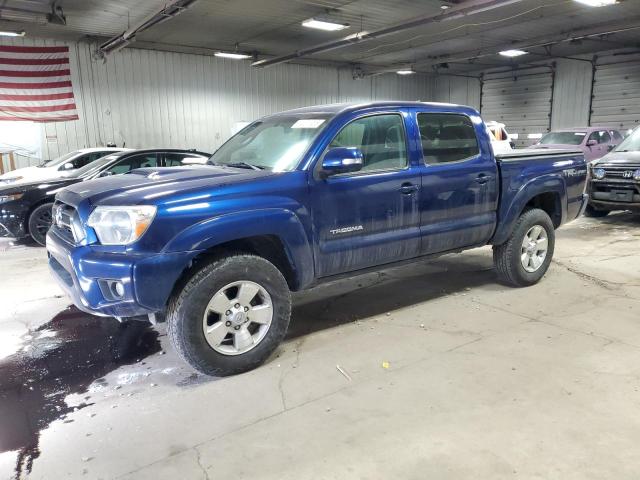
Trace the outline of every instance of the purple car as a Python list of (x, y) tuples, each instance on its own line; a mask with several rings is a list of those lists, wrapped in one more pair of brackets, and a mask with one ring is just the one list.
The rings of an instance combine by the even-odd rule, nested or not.
[(538, 143), (530, 148), (545, 149), (565, 149), (582, 150), (587, 162), (602, 157), (610, 151), (622, 141), (623, 137), (619, 131), (600, 127), (587, 127), (550, 132), (543, 136)]

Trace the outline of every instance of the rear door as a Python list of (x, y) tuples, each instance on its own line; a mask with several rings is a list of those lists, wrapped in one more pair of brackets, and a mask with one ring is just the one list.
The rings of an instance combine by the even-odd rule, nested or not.
[(497, 166), (488, 144), (488, 139), (481, 126), (476, 127), (469, 115), (457, 113), (417, 111), (417, 118), (422, 156), (422, 184), (420, 200), (421, 254), (431, 254), (486, 243), (492, 235), (495, 227), (499, 187)]
[(420, 178), (419, 171), (411, 162), (406, 133), (407, 125), (402, 113), (395, 111), (363, 115), (352, 120), (329, 141), (325, 151), (337, 147), (356, 147), (362, 151), (364, 163), (362, 170), (354, 173), (336, 175), (323, 179), (319, 175), (323, 154), (318, 160), (311, 185), (311, 192), (316, 252), (316, 274), (320, 277), (342, 273), (413, 257), (419, 254), (419, 216), (418, 205)]

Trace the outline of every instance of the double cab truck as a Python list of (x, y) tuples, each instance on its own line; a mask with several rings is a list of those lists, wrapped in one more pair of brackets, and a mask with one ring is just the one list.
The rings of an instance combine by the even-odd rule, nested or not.
[(465, 106), (414, 102), (379, 102), (366, 104), (317, 106), (288, 111), (257, 120), (238, 132), (212, 155), (207, 166), (140, 169), (121, 175), (71, 185), (57, 194), (47, 244), (51, 272), (81, 311), (121, 319), (131, 317), (166, 318), (168, 334), (177, 352), (197, 370), (210, 375), (229, 375), (249, 370), (264, 362), (286, 335), (291, 311), (291, 293), (340, 277), (491, 244), (499, 280), (519, 288), (537, 283), (548, 269), (554, 251), (555, 231), (562, 223), (575, 219), (586, 205), (585, 187), (587, 168), (582, 152), (558, 151), (514, 151), (495, 157), (486, 127), (476, 110)]
[(590, 173), (588, 185), (589, 203), (585, 215), (593, 217), (603, 217), (615, 210), (629, 210), (640, 214), (640, 128), (636, 128), (623, 142), (610, 153), (601, 159), (590, 163)]

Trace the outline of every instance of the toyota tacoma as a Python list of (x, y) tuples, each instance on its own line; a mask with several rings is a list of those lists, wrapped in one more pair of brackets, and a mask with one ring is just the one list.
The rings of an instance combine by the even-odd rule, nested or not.
[(138, 169), (127, 174), (78, 183), (58, 192), (54, 208), (54, 223), (47, 236), (50, 270), (81, 311), (122, 319), (130, 317), (166, 318), (169, 337), (178, 353), (198, 371), (212, 375), (229, 375), (252, 369), (265, 361), (286, 335), (291, 311), (291, 292), (307, 289), (322, 282), (429, 257), (491, 244), (499, 280), (519, 288), (537, 283), (548, 269), (554, 250), (556, 228), (577, 217), (586, 205), (585, 187), (587, 168), (581, 151), (516, 151), (494, 156), (486, 126), (475, 109), (458, 105), (412, 102), (378, 102), (366, 104), (307, 107), (272, 115), (251, 123), (223, 144), (204, 166)]

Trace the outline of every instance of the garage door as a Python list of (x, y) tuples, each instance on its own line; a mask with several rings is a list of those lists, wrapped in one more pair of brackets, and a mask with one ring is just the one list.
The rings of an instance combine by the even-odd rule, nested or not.
[(615, 56), (602, 57), (597, 60), (596, 66), (591, 113), (591, 125), (614, 127), (623, 130), (633, 128), (639, 124), (640, 120), (640, 54), (635, 55)]
[(549, 131), (551, 114), (553, 83), (553, 75), (549, 67), (540, 69), (528, 70), (512, 73), (485, 74), (482, 92), (481, 113), (485, 121), (497, 121), (505, 124), (508, 132), (512, 134), (517, 134), (516, 144), (519, 148), (536, 142), (535, 138), (529, 138), (529, 134), (536, 137)]

